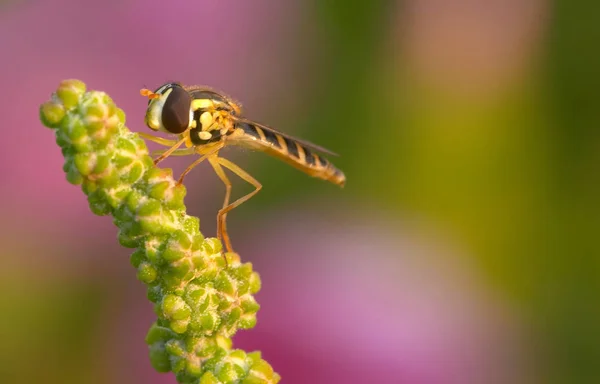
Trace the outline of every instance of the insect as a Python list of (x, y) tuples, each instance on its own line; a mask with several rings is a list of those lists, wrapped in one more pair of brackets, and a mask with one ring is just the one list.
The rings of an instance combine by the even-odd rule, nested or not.
[[(158, 152), (159, 156), (154, 161), (155, 165), (169, 156), (182, 156), (196, 154), (200, 156), (183, 171), (178, 181), (180, 185), (188, 173), (204, 160), (208, 161), (227, 189), (222, 207), (217, 214), (217, 237), (223, 241), (228, 252), (233, 252), (227, 229), (226, 219), (228, 212), (245, 202), (257, 193), (263, 187), (256, 179), (231, 161), (219, 156), (219, 151), (227, 146), (238, 146), (261, 151), (280, 159), (311, 176), (329, 181), (343, 187), (346, 181), (345, 174), (318, 153), (338, 156), (333, 152), (308, 142), (297, 139), (276, 130), (243, 117), (240, 105), (227, 96), (209, 88), (200, 86), (187, 86), (171, 82), (163, 85), (154, 91), (142, 89), (140, 94), (149, 98), (145, 122), (150, 129), (176, 135), (177, 139), (171, 140), (140, 132), (140, 136), (169, 148)], [(224, 170), (227, 169), (255, 187), (253, 191), (230, 203), (232, 185)]]

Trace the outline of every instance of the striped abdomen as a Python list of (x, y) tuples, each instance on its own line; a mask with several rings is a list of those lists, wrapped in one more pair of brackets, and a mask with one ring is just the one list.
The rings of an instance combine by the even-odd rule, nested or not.
[(245, 122), (236, 122), (235, 127), (239, 134), (235, 134), (227, 139), (228, 143), (263, 151), (280, 159), (311, 176), (326, 180), (340, 186), (344, 186), (346, 178), (343, 172), (338, 169), (326, 159), (313, 151), (305, 145), (291, 138), (273, 131), (268, 128)]

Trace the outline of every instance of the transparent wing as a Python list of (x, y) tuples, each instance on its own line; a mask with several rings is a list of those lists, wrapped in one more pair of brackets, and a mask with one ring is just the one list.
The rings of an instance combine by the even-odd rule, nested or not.
[(265, 130), (271, 131), (280, 135), (287, 138), (297, 142), (304, 146), (317, 152), (319, 152), (333, 156), (339, 156), (339, 154), (320, 146), (315, 144), (292, 136), (275, 129), (256, 122), (255, 121), (239, 117), (234, 117), (237, 121), (244, 122), (249, 124), (253, 124)]

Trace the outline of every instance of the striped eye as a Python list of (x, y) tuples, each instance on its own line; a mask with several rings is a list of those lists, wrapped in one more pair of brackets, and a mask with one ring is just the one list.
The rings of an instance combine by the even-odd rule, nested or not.
[(190, 94), (183, 88), (177, 85), (173, 85), (163, 105), (161, 117), (162, 124), (165, 130), (171, 133), (176, 134), (182, 133), (187, 129), (189, 125), (191, 101), (192, 101)]

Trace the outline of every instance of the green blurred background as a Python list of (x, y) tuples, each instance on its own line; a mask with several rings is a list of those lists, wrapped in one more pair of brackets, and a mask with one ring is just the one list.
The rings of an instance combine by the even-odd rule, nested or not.
[[(440, 251), (431, 263), (466, 265), (476, 283), (464, 289), (498, 301), (513, 320), (500, 338), (517, 339), (507, 350), (517, 350), (519, 369), (514, 360), (486, 365), (486, 356), (476, 362), (488, 373), (469, 380), (469, 368), (454, 376), (395, 375), (391, 364), (379, 383), (503, 383), (506, 371), (517, 370), (510, 383), (594, 383), (600, 380), (599, 244), (600, 214), (600, 110), (596, 94), (600, 88), (600, 4), (588, 1), (502, 0), (475, 1), (461, 0), (266, 2), (242, 6), (234, 2), (174, 2), (170, 5), (134, 1), (95, 3), (33, 0), (0, 3), (0, 42), (4, 56), (1, 75), (7, 91), (0, 108), (6, 119), (2, 146), (3, 182), (2, 267), (0, 271), (1, 383), (175, 382), (149, 369), (143, 337), (152, 319), (150, 307), (127, 259), (130, 251), (119, 248), (109, 220), (91, 216), (80, 191), (63, 181), (60, 155), (50, 134), (37, 121), (37, 108), (63, 78), (79, 77), (93, 88), (105, 90), (125, 109), (131, 130), (141, 130), (145, 103), (136, 93), (144, 85), (154, 89), (167, 79), (210, 84), (234, 94), (263, 122), (323, 145), (342, 155), (331, 160), (345, 172), (349, 182), (343, 191), (314, 180), (260, 154), (230, 156), (265, 185), (262, 192), (228, 218), (243, 258), (251, 260), (263, 275), (263, 291), (282, 289), (268, 282), (273, 259), (291, 269), (274, 269), (272, 275), (294, 273), (293, 244), (264, 238), (298, 211), (311, 211), (312, 216), (293, 225), (307, 229), (320, 219), (324, 244), (335, 241), (348, 222), (361, 221), (366, 229), (363, 242), (379, 243), (372, 233), (386, 232), (391, 240), (399, 231), (397, 223), (452, 251)], [(256, 340), (248, 349), (260, 348), (286, 382), (368, 382), (334, 369), (298, 378), (293, 372), (306, 371), (306, 364), (284, 366), (275, 355), (292, 356), (284, 342), (262, 347)], [(203, 220), (203, 231), (214, 236), (212, 216), (222, 197), (217, 178), (204, 171), (206, 184), (189, 187), (188, 204)], [(349, 264), (367, 258), (376, 268), (364, 281), (375, 281), (390, 264), (390, 281), (407, 252), (393, 247), (340, 259)], [(259, 297), (265, 317), (271, 312), (285, 324), (274, 303)], [(127, 359), (113, 357), (129, 336)], [(366, 315), (366, 336), (380, 321)], [(80, 46), (74, 36), (89, 23), (94, 31), (82, 32)], [(439, 366), (424, 359), (427, 372)], [(459, 337), (453, 347), (460, 354), (463, 347)], [(422, 274), (423, 287), (435, 278)], [(205, 70), (198, 62), (217, 61)], [(166, 29), (176, 29), (167, 39), (161, 34)], [(480, 323), (484, 331), (493, 312)], [(191, 31), (204, 23), (203, 34)], [(265, 228), (248, 234), (246, 227)], [(484, 344), (482, 350), (494, 349), (494, 343)], [(311, 308), (310, 296), (302, 304)]]

